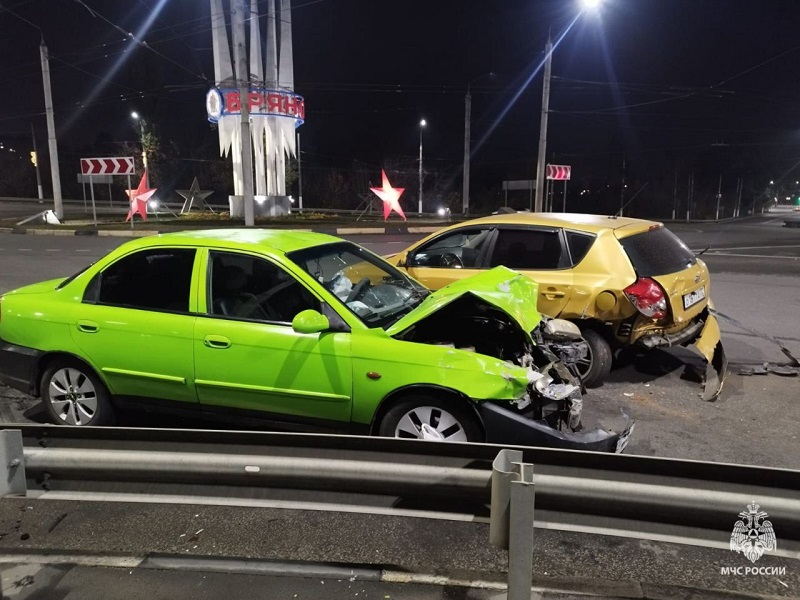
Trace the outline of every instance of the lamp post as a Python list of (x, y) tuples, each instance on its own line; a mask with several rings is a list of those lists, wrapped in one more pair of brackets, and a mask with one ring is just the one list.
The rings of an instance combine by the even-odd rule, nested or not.
[(145, 120), (135, 111), (133, 111), (130, 116), (139, 124), (140, 140), (142, 147), (142, 158), (145, 175), (145, 186), (149, 189), (149, 179), (147, 155), (145, 143)]
[(423, 131), (427, 124), (426, 120), (423, 118), (419, 123), (419, 186), (418, 209), (418, 213), (421, 217), (423, 210), (423, 135), (422, 137)]
[(489, 72), (475, 78), (468, 83), (465, 98), (465, 122), (464, 145), (463, 172), (462, 201), (462, 211), (464, 215), (469, 213), (470, 163), (471, 125), (471, 92), (470, 94), (471, 85), (481, 79), (488, 76), (494, 76), (494, 72)]
[[(550, 87), (551, 79), (553, 45), (550, 33), (548, 31), (548, 38), (545, 48), (545, 58), (543, 88), (540, 124), (540, 135), (537, 160), (537, 167), (535, 187), (534, 212), (542, 212), (544, 186), (548, 120)], [(581, 0), (582, 11), (597, 11), (600, 7), (602, 0)]]

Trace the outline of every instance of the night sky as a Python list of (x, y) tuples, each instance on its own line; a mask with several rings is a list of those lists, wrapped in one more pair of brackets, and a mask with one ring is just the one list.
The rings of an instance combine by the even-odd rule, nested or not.
[[(383, 166), (410, 173), (400, 185), (414, 188), (420, 118), (428, 120), (424, 135), (425, 169), (459, 192), (464, 124), (464, 93), (471, 80), (473, 96), (473, 189), (497, 187), (502, 179), (532, 179), (535, 173), (542, 77), (539, 69), (549, 29), (556, 40), (569, 27), (554, 53), (548, 162), (572, 164), (575, 189), (619, 185), (623, 174), (632, 188), (650, 181), (648, 194), (673, 194), (673, 178), (684, 187), (691, 172), (701, 178), (700, 191), (722, 176), (727, 190), (741, 177), (754, 194), (771, 179), (800, 180), (800, 2), (793, 0), (606, 0), (599, 14), (580, 14), (579, 4), (570, 0), (294, 0), (295, 90), (306, 98), (307, 123), (300, 128), (306, 177), (334, 168), (374, 172), (376, 181)], [(74, 179), (80, 156), (104, 155), (139, 136), (128, 114), (135, 109), (155, 124), (185, 161), (184, 178), (216, 152), (218, 138), (205, 117), (204, 95), (213, 81), (209, 9), (207, 0), (8, 0), (0, 14), (0, 79), (6, 86), (0, 102), (0, 141), (28, 155), (31, 122), (42, 153), (47, 145), (38, 45), (42, 35), (49, 48), (63, 179)]]

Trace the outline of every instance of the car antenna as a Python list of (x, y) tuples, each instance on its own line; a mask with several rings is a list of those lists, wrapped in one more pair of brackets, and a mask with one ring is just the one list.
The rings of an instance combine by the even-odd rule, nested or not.
[(649, 185), (649, 180), (624, 204), (616, 214), (611, 217), (611, 218), (615, 219), (619, 217), (624, 210), (635, 198), (637, 196)]
[(708, 246), (699, 252), (695, 253), (695, 257), (699, 257), (700, 256), (710, 249), (710, 246)]

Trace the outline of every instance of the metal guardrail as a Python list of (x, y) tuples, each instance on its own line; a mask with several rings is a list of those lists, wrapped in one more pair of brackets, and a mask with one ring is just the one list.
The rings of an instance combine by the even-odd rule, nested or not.
[(768, 513), (778, 540), (776, 555), (800, 559), (800, 471), (647, 457), (536, 448), (505, 448), (496, 445), (425, 442), (370, 437), (217, 431), (86, 428), (26, 425), (0, 429), (1, 494), (34, 496), (107, 500), (122, 489), (126, 500), (137, 494), (155, 502), (161, 493), (183, 496), (189, 503), (194, 496), (216, 497), (228, 504), (237, 498), (269, 498), (277, 489), (283, 498), (309, 498), (316, 504), (348, 502), (384, 510), (429, 509), (427, 516), (454, 514), (477, 521), (489, 517), (492, 542), (510, 549), (509, 566), (520, 581), (531, 576), (519, 570), (529, 563), (533, 526), (690, 544), (714, 548), (729, 548), (733, 524), (753, 501)]

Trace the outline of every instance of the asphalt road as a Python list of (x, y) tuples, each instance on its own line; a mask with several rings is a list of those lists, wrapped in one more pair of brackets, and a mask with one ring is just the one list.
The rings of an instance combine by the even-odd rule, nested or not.
[[(230, 532), (230, 556), (260, 556), (341, 562), (391, 564), (429, 572), (433, 570), (499, 573), (505, 557), (486, 544), (486, 525), (415, 520), (400, 521), (370, 516), (254, 510), (251, 522), (222, 507), (174, 507), (187, 515), (147, 516), (157, 505), (100, 505), (49, 501), (31, 507), (3, 504), (9, 515), (0, 515), (1, 530), (20, 533), (1, 538), (3, 547), (19, 551), (25, 548), (91, 550), (104, 555), (128, 551), (225, 555), (225, 547), (218, 543), (190, 550), (177, 547), (183, 537), (172, 528), (201, 517), (205, 520), (193, 532), (209, 526)], [(746, 377), (736, 374), (742, 365), (787, 361), (773, 342), (723, 321), (723, 338), (732, 366), (722, 397), (713, 404), (699, 400), (699, 384), (684, 372), (690, 356), (685, 350), (655, 351), (613, 371), (607, 384), (586, 396), (585, 424), (612, 428), (622, 426), (622, 409), (638, 421), (627, 453), (800, 469), (800, 379), (770, 375)], [(703, 255), (712, 272), (712, 296), (718, 310), (752, 329), (776, 338), (800, 357), (800, 229), (785, 229), (778, 218), (760, 218), (732, 224), (676, 224), (671, 226), (695, 251), (710, 247)], [(657, 584), (688, 585), (781, 595), (797, 593), (796, 571), (787, 578), (754, 577), (734, 582), (719, 577), (719, 565), (739, 563), (730, 552), (691, 554), (691, 547), (536, 530), (535, 572), (552, 586), (553, 579), (573, 583), (587, 577), (592, 587), (601, 580), (652, 582)], [(353, 586), (352, 582), (271, 580), (264, 578), (209, 577), (205, 574), (57, 567), (52, 572), (32, 566), (2, 568), (3, 592), (15, 591), (20, 582), (31, 582), (30, 597), (46, 589), (60, 597), (113, 597), (112, 589), (124, 597), (155, 595), (208, 586), (207, 598), (248, 589), (282, 590), (286, 597), (314, 597), (323, 588), (332, 597), (416, 597), (478, 597), (473, 591)], [(0, 234), (0, 293), (38, 280), (69, 275), (123, 242), (113, 238)], [(36, 400), (0, 386), (0, 422), (42, 422), (45, 418)], [(397, 252), (418, 236), (353, 236), (355, 240), (382, 254)], [(210, 427), (208, 423), (141, 415), (125, 415), (123, 425)], [(55, 539), (52, 523), (69, 524)], [(758, 564), (784, 564), (774, 557), (766, 557)], [(669, 590), (651, 597), (674, 597), (680, 590)]]
[[(796, 452), (800, 427), (800, 377), (786, 378), (774, 374), (748, 377), (737, 374), (742, 367), (765, 363), (787, 364), (787, 358), (776, 344), (758, 334), (776, 339), (800, 358), (800, 229), (784, 229), (779, 218), (769, 217), (722, 224), (675, 224), (670, 227), (694, 250), (709, 248), (703, 255), (712, 272), (712, 297), (718, 311), (735, 319), (740, 325), (722, 320), (724, 342), (730, 362), (730, 373), (721, 399), (714, 403), (704, 403), (697, 398), (701, 387), (685, 366), (694, 359), (686, 349), (659, 350), (637, 357), (632, 363), (614, 370), (605, 385), (590, 392), (586, 404), (585, 423), (615, 430), (624, 426), (621, 410), (637, 419), (637, 428), (627, 451), (638, 454), (800, 468), (800, 455)], [(116, 238), (0, 234), (0, 293), (36, 281), (67, 275), (95, 260), (124, 241)], [(0, 388), (0, 419), (42, 421), (43, 417), (33, 400), (5, 388)], [(397, 252), (419, 237), (415, 235), (364, 235), (351, 238), (382, 254)], [(170, 425), (169, 418), (132, 416), (128, 422), (140, 425)]]

